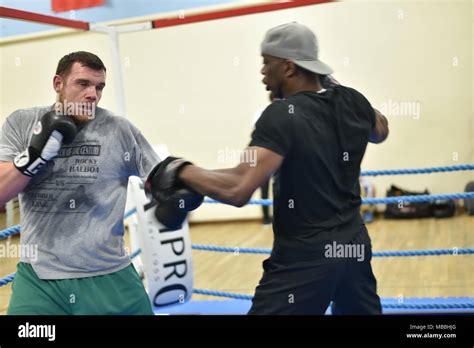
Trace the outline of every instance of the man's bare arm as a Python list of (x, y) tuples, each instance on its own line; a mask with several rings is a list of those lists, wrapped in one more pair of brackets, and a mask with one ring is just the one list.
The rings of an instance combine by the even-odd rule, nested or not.
[(223, 170), (207, 170), (193, 165), (187, 166), (179, 173), (179, 178), (188, 186), (192, 188), (201, 194), (220, 201), (224, 203), (240, 207), (246, 204), (251, 197), (254, 191), (259, 187), (279, 168), (283, 160), (283, 156), (265, 148), (257, 147), (247, 148), (247, 151), (256, 151), (257, 162), (253, 163), (241, 163), (237, 167)]

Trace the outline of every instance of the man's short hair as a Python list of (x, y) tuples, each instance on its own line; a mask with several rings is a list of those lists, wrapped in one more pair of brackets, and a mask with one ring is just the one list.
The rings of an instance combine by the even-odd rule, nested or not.
[(56, 70), (56, 74), (64, 78), (68, 76), (71, 70), (72, 65), (77, 62), (84, 66), (85, 66), (94, 70), (104, 70), (106, 73), (106, 68), (104, 64), (100, 58), (94, 54), (89, 52), (83, 51), (76, 51), (68, 54), (61, 58), (59, 62)]

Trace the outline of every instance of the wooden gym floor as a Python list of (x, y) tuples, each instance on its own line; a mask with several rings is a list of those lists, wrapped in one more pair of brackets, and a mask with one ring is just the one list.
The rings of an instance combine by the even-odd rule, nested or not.
[[(374, 258), (372, 263), (378, 283), (378, 292), (381, 297), (474, 297), (474, 255), (448, 255), (440, 256)], [(380, 218), (368, 225), (374, 251), (393, 250), (474, 248), (474, 216), (459, 214), (455, 217), (447, 219), (387, 220)], [(261, 276), (261, 263), (268, 255), (257, 255), (193, 251), (195, 287), (200, 288), (248, 294), (252, 294)], [(233, 222), (192, 224), (190, 227), (192, 243), (219, 245), (217, 246), (272, 248), (272, 231), (270, 226), (264, 226), (258, 221)], [(1, 258), (0, 263), (0, 278), (15, 271), (16, 258)], [(11, 293), (11, 284), (0, 288), (0, 314), (5, 314)], [(5, 214), (0, 214), (0, 230), (6, 229)], [(193, 299), (216, 299), (216, 298), (194, 294)], [(9, 244), (19, 243), (19, 236), (10, 237)], [(6, 244), (9, 239), (4, 239), (0, 244)], [(15, 215), (15, 224), (19, 218)]]

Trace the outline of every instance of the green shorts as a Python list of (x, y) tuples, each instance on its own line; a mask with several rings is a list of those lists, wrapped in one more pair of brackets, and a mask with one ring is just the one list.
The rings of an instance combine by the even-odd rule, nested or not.
[(50, 280), (40, 280), (30, 264), (20, 262), (17, 266), (17, 272), (12, 285), (13, 292), (11, 297), (7, 314), (12, 315), (154, 315), (153, 310), (141, 280), (132, 264), (117, 272), (106, 275), (72, 279)]

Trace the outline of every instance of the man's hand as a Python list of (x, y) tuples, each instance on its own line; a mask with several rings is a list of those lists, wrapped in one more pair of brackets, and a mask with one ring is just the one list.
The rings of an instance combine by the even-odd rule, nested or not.
[(33, 130), (33, 135), (26, 150), (15, 157), (14, 162), (15, 167), (24, 175), (31, 177), (38, 173), (45, 163), (55, 157), (58, 153), (62, 143), (71, 143), (77, 132), (77, 128), (71, 118), (67, 116), (57, 115), (54, 111), (50, 111), (43, 116)]
[(387, 138), (389, 133), (388, 122), (387, 118), (377, 110), (375, 109), (374, 108), (376, 119), (375, 127), (372, 130), (369, 140), (369, 142), (373, 143), (378, 144), (382, 142)]
[(180, 171), (187, 165), (191, 164), (191, 163), (181, 158), (173, 157), (170, 156), (156, 165), (149, 174), (144, 187), (149, 191), (158, 202), (167, 202), (177, 189), (181, 188), (182, 184), (180, 184), (177, 177)]
[(180, 158), (172, 157), (168, 157), (154, 168), (149, 175), (145, 185), (145, 189), (152, 194), (158, 203), (158, 205), (155, 211), (155, 215), (162, 224), (171, 229), (179, 229), (186, 217), (188, 212), (197, 208), (202, 204), (204, 197), (198, 193), (187, 187), (178, 179), (178, 174), (183, 168), (191, 163)]

